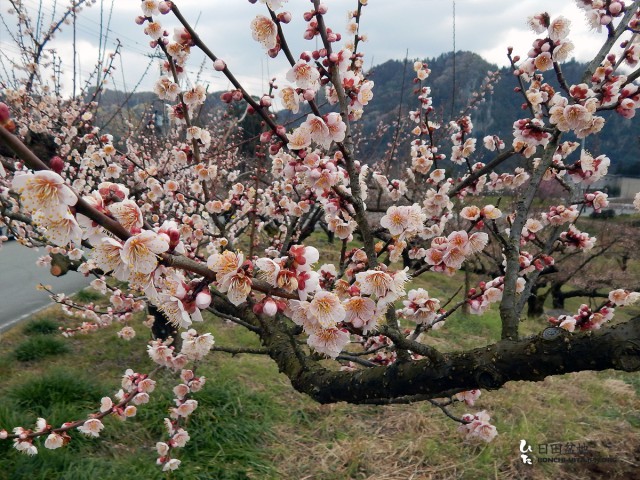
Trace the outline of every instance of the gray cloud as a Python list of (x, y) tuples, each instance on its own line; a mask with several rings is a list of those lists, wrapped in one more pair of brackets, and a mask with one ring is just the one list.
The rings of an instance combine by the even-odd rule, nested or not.
[[(476, 51), (495, 64), (506, 64), (506, 46), (513, 45), (518, 53), (525, 56), (535, 35), (526, 28), (526, 16), (546, 10), (553, 16), (563, 14), (573, 20), (572, 39), (579, 40), (575, 55), (582, 60), (595, 50), (603, 37), (589, 36), (581, 13), (572, 1), (542, 0), (456, 0), (456, 49)], [(435, 56), (453, 49), (452, 0), (370, 0), (364, 11), (361, 30), (369, 39), (363, 46), (366, 65), (381, 63), (390, 59), (402, 59), (408, 49), (410, 58), (422, 58)], [(258, 93), (266, 86), (270, 76), (282, 76), (288, 67), (284, 58), (270, 59), (251, 38), (249, 23), (257, 14), (265, 14), (265, 7), (259, 3), (254, 5), (245, 0), (178, 0), (178, 4), (186, 18), (195, 24), (200, 35), (217, 55), (224, 59), (235, 74), (246, 82), (251, 92)], [(102, 13), (103, 34), (102, 39), (109, 51), (113, 51), (116, 37), (123, 43), (123, 72), (116, 72), (112, 84), (114, 88), (131, 90), (141, 77), (153, 53), (142, 28), (133, 22), (139, 11), (138, 2), (114, 0), (108, 32), (106, 28), (111, 2), (104, 1), (101, 13), (100, 2), (78, 15), (77, 33), (81, 70), (86, 75), (93, 67), (97, 55), (100, 36), (100, 18)], [(294, 21), (284, 29), (293, 52), (316, 49), (316, 40), (304, 41), (302, 36), (305, 26), (301, 13), (310, 8), (310, 2), (290, 0), (286, 7), (293, 15)], [(194, 52), (188, 70), (194, 75), (201, 70), (203, 80), (210, 84), (210, 90), (226, 89), (228, 82), (215, 72), (200, 52)], [(356, 6), (355, 0), (326, 0), (329, 10), (326, 23), (336, 31), (342, 32), (346, 24), (346, 12)], [(66, 90), (70, 88), (72, 49), (72, 28), (68, 25), (52, 44), (57, 48), (66, 65)], [(149, 91), (160, 72), (154, 64), (139, 88)], [(170, 15), (159, 18), (170, 33), (178, 23)], [(9, 41), (5, 26), (0, 26), (0, 44), (4, 47)], [(53, 12), (54, 0), (44, 0), (44, 13)], [(24, 0), (26, 4), (35, 8), (38, 0)], [(8, 56), (16, 50), (7, 48)]]

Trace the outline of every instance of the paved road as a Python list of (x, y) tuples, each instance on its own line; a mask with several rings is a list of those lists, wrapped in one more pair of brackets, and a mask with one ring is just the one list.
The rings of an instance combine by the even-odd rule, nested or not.
[(73, 293), (88, 285), (89, 279), (73, 271), (59, 278), (51, 276), (47, 267), (39, 267), (35, 265), (36, 259), (44, 254), (44, 250), (37, 251), (24, 247), (13, 240), (4, 244), (0, 250), (0, 331), (1, 331), (16, 323), (29, 314), (51, 303), (48, 294), (42, 291), (36, 290), (36, 286), (40, 283), (51, 285), (55, 292)]

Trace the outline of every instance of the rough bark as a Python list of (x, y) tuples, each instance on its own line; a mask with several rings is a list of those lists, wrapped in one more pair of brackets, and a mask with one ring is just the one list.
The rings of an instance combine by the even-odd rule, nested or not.
[(534, 285), (532, 289), (531, 293), (527, 300), (527, 316), (530, 318), (537, 318), (541, 317), (544, 313), (544, 305), (547, 297), (549, 293), (549, 290), (543, 293), (538, 293), (540, 286)]
[[(346, 402), (353, 403), (369, 403), (376, 399), (389, 399), (419, 395), (421, 399), (447, 396), (457, 392), (479, 388), (491, 390), (500, 388), (509, 381), (540, 381), (549, 376), (581, 371), (613, 369), (627, 371), (640, 371), (640, 316), (627, 322), (585, 333), (572, 333), (557, 327), (549, 327), (538, 335), (518, 340), (504, 339), (494, 344), (466, 351), (445, 353), (434, 359), (400, 362), (387, 366), (378, 366), (350, 372), (332, 370), (307, 355), (306, 348), (299, 344), (290, 323), (283, 317), (272, 318), (258, 317), (248, 307), (231, 312), (262, 329), (260, 336), (263, 344), (280, 369), (290, 380), (295, 389), (322, 403)], [(229, 308), (228, 303), (219, 308)]]

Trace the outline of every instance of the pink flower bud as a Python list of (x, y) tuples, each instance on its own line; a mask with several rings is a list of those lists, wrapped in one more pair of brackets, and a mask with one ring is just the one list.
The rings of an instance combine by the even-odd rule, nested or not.
[(135, 22), (136, 24), (141, 25), (146, 21), (146, 18), (143, 16), (138, 16), (137, 18), (136, 16)]
[(612, 2), (609, 6), (609, 12), (614, 16), (619, 14), (622, 10), (622, 4), (618, 2)]
[(272, 132), (262, 132), (260, 136), (260, 142), (262, 143), (266, 143), (270, 142), (272, 134), (270, 133)]
[(272, 155), (276, 155), (282, 146), (281, 142), (276, 144), (274, 144), (270, 145), (269, 150), (269, 154)]
[(169, 13), (170, 12), (173, 5), (171, 1), (161, 1), (158, 6), (158, 8), (161, 14), (165, 15)]
[(210, 292), (208, 288), (207, 288), (197, 294), (195, 301), (197, 307), (202, 310), (206, 309), (210, 306), (212, 299)]
[(240, 90), (236, 90), (232, 92), (232, 97), (234, 101), (238, 101), (242, 100), (243, 96), (242, 91)]
[(264, 302), (263, 311), (264, 314), (270, 316), (275, 316), (278, 310), (276, 302), (271, 298), (267, 298)]
[(311, 56), (309, 52), (305, 51), (301, 53), (299, 58), (304, 61), (307, 62), (308, 62), (311, 60)]
[(224, 61), (218, 58), (218, 59), (215, 60), (213, 64), (215, 70), (218, 71), (223, 71), (226, 67), (226, 65)]
[(272, 102), (271, 97), (267, 96), (269, 95), (265, 95), (261, 97), (260, 101), (260, 105), (264, 107), (270, 107)]
[(292, 20), (292, 16), (290, 12), (286, 11), (278, 14), (277, 17), (280, 22), (284, 24), (287, 24)]
[(309, 101), (313, 100), (315, 97), (315, 93), (312, 89), (308, 89), (303, 92), (303, 96), (304, 100)]
[(175, 249), (175, 246), (179, 243), (180, 239), (180, 232), (176, 229), (170, 229), (168, 233), (170, 246), (173, 246)]
[(5, 103), (1, 102), (0, 103), (0, 124), (4, 124), (6, 122), (10, 119), (10, 112), (9, 108)]
[(276, 58), (279, 53), (281, 49), (281, 47), (278, 43), (274, 48), (268, 50), (267, 53), (268, 54), (270, 58)]
[(55, 156), (50, 159), (49, 164), (50, 168), (56, 173), (60, 174), (63, 170), (65, 164), (62, 158), (58, 156)]

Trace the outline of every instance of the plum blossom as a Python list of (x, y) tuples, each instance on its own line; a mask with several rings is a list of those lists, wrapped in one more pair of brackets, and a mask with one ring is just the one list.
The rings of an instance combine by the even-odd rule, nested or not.
[(300, 97), (298, 93), (293, 88), (289, 87), (285, 87), (279, 91), (279, 95), (282, 101), (284, 107), (290, 111), (295, 114), (299, 112)]
[(115, 219), (130, 232), (137, 232), (143, 227), (143, 216), (142, 212), (134, 200), (125, 199), (123, 201), (114, 203), (108, 206), (108, 210)]
[(178, 469), (181, 463), (181, 460), (173, 458), (171, 458), (165, 463), (164, 464), (162, 469), (164, 472), (173, 471)]
[(426, 216), (422, 211), (419, 204), (414, 204), (410, 206), (390, 206), (385, 214), (380, 221), (381, 226), (388, 229), (391, 234), (395, 237), (400, 237), (401, 239), (408, 238), (420, 233), (426, 220)]
[(398, 271), (391, 273), (385, 270), (381, 269), (362, 272), (356, 274), (356, 281), (359, 286), (361, 293), (367, 295), (374, 295), (377, 297), (379, 306), (383, 306), (391, 303), (405, 294), (404, 285), (408, 279), (407, 269)]
[(195, 329), (189, 329), (188, 331), (181, 334), (183, 341), (182, 349), (181, 352), (187, 356), (191, 360), (199, 360), (205, 357), (213, 346), (215, 342), (213, 336), (209, 333), (198, 335)]
[(13, 190), (20, 194), (20, 199), (24, 208), (33, 213), (37, 211), (40, 213), (43, 219), (51, 220), (65, 216), (68, 211), (68, 207), (75, 205), (77, 201), (77, 197), (73, 191), (65, 184), (63, 179), (57, 173), (45, 170), (32, 173), (26, 173), (14, 176), (12, 183)]
[(133, 339), (134, 338), (136, 334), (135, 330), (131, 327), (129, 326), (125, 326), (118, 332), (117, 333), (118, 337), (128, 341)]
[(272, 259), (264, 258), (260, 258), (254, 262), (258, 270), (257, 277), (273, 286), (277, 286), (277, 279), (281, 268), (279, 264)]
[(63, 435), (53, 432), (48, 435), (44, 443), (45, 448), (50, 449), (56, 449), (64, 446), (65, 442), (65, 438)]
[(276, 47), (277, 43), (277, 28), (275, 23), (271, 19), (261, 15), (257, 15), (252, 21), (250, 25), (253, 39), (261, 44), (265, 49), (270, 50)]
[(120, 242), (110, 237), (103, 237), (100, 242), (95, 246), (91, 253), (91, 257), (98, 267), (106, 273), (113, 272), (115, 277), (120, 280), (124, 280), (128, 276), (127, 267), (123, 260), (122, 261), (121, 252), (123, 246)]
[(309, 306), (307, 314), (313, 317), (323, 329), (335, 327), (337, 323), (341, 322), (345, 318), (346, 312), (339, 298), (333, 293), (325, 291), (321, 291), (316, 293)]
[(252, 283), (251, 278), (241, 270), (236, 271), (238, 272), (225, 277), (223, 281), (219, 283), (219, 288), (221, 292), (226, 292), (228, 297), (229, 301), (235, 305), (239, 305), (245, 302), (247, 297), (251, 291)]
[(494, 426), (490, 424), (490, 417), (484, 410), (475, 414), (466, 414), (461, 418), (468, 423), (464, 424), (459, 427), (459, 431), (465, 435), (467, 439), (477, 439), (488, 443), (494, 439), (497, 435), (497, 430)]
[(103, 413), (109, 411), (113, 406), (114, 405), (112, 399), (109, 397), (103, 397), (101, 400), (100, 412)]
[(617, 306), (623, 306), (635, 304), (640, 298), (640, 293), (622, 289), (617, 289), (610, 292), (608, 296), (609, 301), (613, 304)]
[(42, 211), (36, 211), (33, 216), (34, 222), (46, 229), (46, 237), (54, 244), (63, 247), (72, 243), (78, 247), (81, 243), (83, 233), (74, 216), (68, 211), (63, 215), (59, 217), (47, 217)]
[(142, 13), (146, 17), (151, 17), (156, 16), (160, 14), (158, 2), (155, 0), (145, 0), (141, 2)]
[(475, 402), (481, 395), (481, 391), (477, 389), (472, 390), (460, 392), (455, 394), (455, 398), (460, 401), (464, 401), (468, 406), (474, 406)]
[(309, 130), (305, 125), (302, 125), (291, 132), (286, 134), (288, 141), (288, 148), (292, 150), (301, 150), (311, 145), (311, 134)]
[(89, 419), (84, 422), (85, 423), (77, 428), (80, 432), (88, 436), (97, 437), (99, 436), (100, 432), (104, 427), (104, 426), (100, 420), (93, 418), (94, 419)]
[(408, 292), (408, 300), (403, 301), (405, 308), (398, 311), (409, 319), (416, 322), (416, 324), (422, 324), (429, 325), (437, 318), (440, 307), (440, 300), (430, 297), (427, 291), (421, 288), (413, 289)]
[(568, 36), (570, 29), (571, 21), (561, 15), (553, 20), (550, 24), (548, 28), (549, 38), (555, 42), (562, 40)]
[(307, 340), (307, 344), (316, 351), (320, 353), (323, 353), (333, 359), (337, 357), (345, 346), (350, 342), (350, 334), (345, 330), (334, 327), (325, 329), (317, 326), (310, 334)]
[(318, 82), (320, 75), (317, 69), (303, 60), (299, 60), (286, 74), (286, 79), (290, 82), (295, 83), (297, 87), (305, 90), (310, 89), (314, 91), (318, 90), (319, 86), (319, 82)]
[(337, 142), (341, 142), (344, 140), (346, 132), (346, 125), (342, 119), (341, 115), (336, 112), (330, 112), (326, 117), (326, 122), (329, 132), (329, 137), (332, 141)]
[(315, 264), (319, 259), (319, 252), (314, 246), (293, 245), (288, 252), (293, 259), (295, 264), (295, 268), (298, 270), (310, 270), (313, 264)]
[[(21, 440), (17, 437), (14, 441), (14, 448), (17, 450), (30, 456), (37, 455), (38, 451), (37, 447), (33, 444), (31, 440)], [(15, 433), (15, 428), (14, 431)]]
[(143, 274), (150, 274), (156, 267), (158, 262), (157, 255), (161, 254), (169, 249), (169, 245), (164, 238), (153, 231), (145, 230), (140, 233), (129, 238), (125, 243), (120, 252), (121, 258), (124, 264), (133, 272)]
[(379, 316), (377, 311), (375, 302), (368, 297), (354, 296), (346, 300), (343, 305), (346, 313), (344, 321), (352, 324), (354, 328), (362, 329), (364, 335), (376, 327), (378, 318)]

